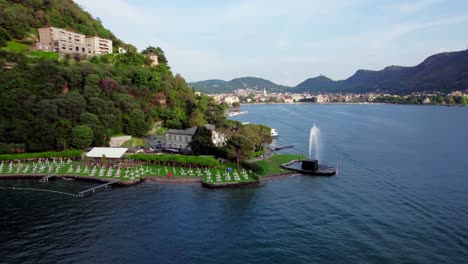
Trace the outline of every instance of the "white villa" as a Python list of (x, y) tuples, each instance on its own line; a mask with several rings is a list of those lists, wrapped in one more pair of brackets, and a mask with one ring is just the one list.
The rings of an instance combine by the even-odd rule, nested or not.
[[(171, 149), (175, 149), (179, 150), (190, 149), (189, 144), (192, 140), (193, 135), (197, 132), (197, 127), (192, 127), (184, 130), (174, 129), (169, 129), (166, 133), (166, 148)], [(215, 146), (220, 146), (224, 145), (226, 141), (226, 137), (223, 133), (216, 131), (215, 126), (210, 124), (207, 124), (203, 126), (212, 132), (212, 141)]]

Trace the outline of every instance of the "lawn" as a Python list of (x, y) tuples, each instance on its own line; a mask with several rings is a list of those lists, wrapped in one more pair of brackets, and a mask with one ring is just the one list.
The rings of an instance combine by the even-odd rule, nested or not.
[[(81, 162), (75, 161), (62, 163), (58, 166), (59, 162), (52, 162), (50, 159), (47, 163), (43, 162), (40, 163), (36, 162), (5, 162), (0, 165), (0, 174), (12, 174), (23, 175), (27, 174), (56, 175), (77, 175), (87, 177), (93, 177), (116, 180), (125, 181), (143, 177), (156, 177), (179, 178), (194, 178), (199, 177), (205, 181), (211, 182), (207, 179), (211, 178), (212, 182), (220, 183), (233, 182), (246, 182), (255, 180), (253, 175), (242, 170), (233, 169), (227, 177), (227, 168), (233, 168), (232, 164), (227, 163), (215, 168), (194, 168), (170, 166), (152, 165), (141, 165), (128, 168), (123, 168), (119, 169), (117, 165), (112, 168), (98, 166), (86, 165)], [(239, 178), (233, 176), (237, 174)]]
[(145, 146), (145, 143), (143, 139), (139, 138), (133, 138), (123, 143), (121, 147), (128, 148), (136, 147), (141, 146)]
[(259, 176), (264, 176), (278, 174), (279, 174), (285, 171), (279, 165), (289, 162), (293, 160), (304, 159), (308, 158), (304, 155), (300, 154), (276, 154), (268, 158), (269, 159), (253, 162), (259, 165), (263, 168), (263, 173)]
[[(118, 164), (112, 168), (88, 165), (78, 161), (66, 162), (62, 162), (59, 166), (57, 161), (53, 163), (50, 159), (47, 163), (43, 162), (2, 162), (0, 165), (0, 174), (16, 174), (20, 175), (29, 174), (38, 174), (49, 175), (53, 174), (60, 175), (75, 175), (93, 177), (126, 181), (143, 177), (191, 178), (200, 177), (204, 182), (216, 184), (230, 183), (251, 182), (257, 180), (253, 173), (246, 171), (241, 168), (237, 168), (233, 163), (224, 163), (215, 168), (193, 168), (172, 166), (152, 165), (153, 164), (135, 166), (128, 168), (118, 168)], [(255, 162), (261, 166), (264, 171), (260, 176), (273, 175), (283, 172), (280, 165), (293, 160), (307, 158), (303, 155), (282, 154), (272, 155), (269, 159)]]
[(13, 41), (8, 41), (6, 47), (2, 48), (3, 49), (6, 51), (11, 52), (25, 52), (28, 50), (29, 46)]
[(31, 51), (30, 53), (29, 51), (29, 55), (42, 58), (49, 59), (54, 59), (54, 60), (59, 58), (60, 57), (58, 53), (52, 52), (35, 51)]

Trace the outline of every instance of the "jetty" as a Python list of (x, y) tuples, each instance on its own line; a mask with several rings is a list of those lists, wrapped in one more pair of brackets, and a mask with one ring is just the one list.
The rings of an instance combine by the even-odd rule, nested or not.
[(293, 145), (285, 145), (283, 146), (269, 146), (269, 148), (271, 151), (275, 151), (289, 148), (293, 148), (295, 146)]
[(93, 194), (96, 190), (103, 188), (107, 189), (109, 186), (118, 182), (119, 182), (118, 180), (114, 180), (106, 183), (95, 186), (85, 190), (77, 193), (77, 196), (81, 198), (89, 194), (89, 195)]
[(44, 177), (39, 180), (39, 182), (48, 182), (49, 180), (50, 179), (51, 179), (57, 176), (58, 175), (53, 174), (55, 175), (49, 175)]

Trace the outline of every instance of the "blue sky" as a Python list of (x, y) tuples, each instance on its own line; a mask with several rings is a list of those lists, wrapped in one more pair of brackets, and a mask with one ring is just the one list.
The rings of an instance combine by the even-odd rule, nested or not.
[(265, 78), (277, 83), (294, 86), (308, 78), (322, 74), (336, 80), (348, 78), (358, 69), (379, 70), (389, 65), (413, 66), (418, 64), (430, 55), (445, 51), (466, 50), (468, 43), (468, 0), (298, 0), (280, 1), (274, 0), (220, 1), (208, 0), (190, 1), (174, 0), (170, 1), (116, 0), (74, 0), (84, 9), (102, 20), (103, 24), (125, 42), (133, 44), (140, 50), (150, 45), (159, 46), (165, 51), (171, 67), (175, 73), (180, 73), (188, 82), (210, 79), (221, 79), (228, 80), (239, 77), (250, 76)]

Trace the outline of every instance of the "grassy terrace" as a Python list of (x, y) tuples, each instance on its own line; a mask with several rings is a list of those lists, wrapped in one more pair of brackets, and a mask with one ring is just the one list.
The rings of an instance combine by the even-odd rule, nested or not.
[[(86, 177), (91, 177), (124, 181), (128, 181), (145, 177), (149, 178), (153, 177), (182, 179), (195, 178), (200, 178), (205, 182), (215, 184), (235, 183), (256, 181), (257, 177), (253, 173), (240, 168), (238, 169), (233, 163), (225, 163), (213, 168), (191, 168), (175, 166), (152, 165), (152, 164), (141, 165), (125, 168), (119, 168), (117, 164), (110, 168), (109, 166), (89, 165), (83, 162), (77, 161), (68, 161), (64, 158), (62, 162), (50, 160), (38, 162), (32, 162), (2, 161), (0, 164), (0, 174), (10, 174), (25, 175), (30, 174), (49, 175), (53, 174), (58, 175), (76, 175)], [(307, 158), (303, 155), (276, 154), (272, 156), (268, 159), (254, 162), (263, 167), (263, 171), (259, 176), (265, 176), (279, 174), (284, 172), (279, 165), (293, 160)]]
[[(232, 164), (227, 163), (215, 168), (192, 168), (172, 166), (150, 165), (142, 165), (119, 169), (117, 165), (112, 168), (101, 166), (97, 166), (87, 165), (81, 162), (74, 161), (68, 162), (53, 162), (50, 160), (47, 162), (7, 162), (0, 163), (0, 174), (12, 174), (23, 175), (32, 174), (49, 175), (53, 174), (58, 175), (76, 175), (86, 177), (92, 177), (117, 180), (123, 181), (127, 181), (144, 177), (185, 178), (195, 178), (199, 177), (208, 182), (217, 182), (217, 175), (222, 175), (218, 183), (233, 182), (242, 182), (254, 180), (254, 176), (250, 173), (235, 169), (230, 173), (230, 177), (225, 177), (224, 173), (226, 172), (227, 168), (233, 167)], [(239, 178), (234, 178), (234, 171), (238, 174)]]
[(280, 165), (294, 160), (304, 159), (308, 158), (304, 155), (298, 154), (276, 154), (265, 160), (262, 160), (254, 162), (263, 168), (263, 172), (259, 175), (262, 176), (275, 175), (284, 172), (284, 169), (281, 168)]

